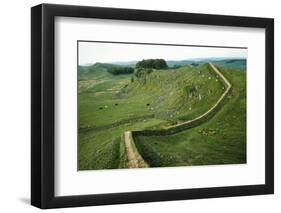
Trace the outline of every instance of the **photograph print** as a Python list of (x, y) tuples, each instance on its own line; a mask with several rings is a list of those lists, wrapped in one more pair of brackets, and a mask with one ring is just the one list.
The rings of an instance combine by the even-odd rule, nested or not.
[(247, 163), (246, 122), (246, 84), (247, 62), (247, 47), (239, 47), (166, 44), (130, 43), (93, 41), (77, 41), (77, 48), (78, 60), (77, 64), (78, 80), (78, 157), (77, 161), (78, 171), (91, 170), (142, 168), (222, 165)]

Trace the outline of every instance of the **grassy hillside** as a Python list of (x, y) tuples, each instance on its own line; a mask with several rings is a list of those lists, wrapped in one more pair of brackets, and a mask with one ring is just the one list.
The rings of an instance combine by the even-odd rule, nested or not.
[(246, 76), (245, 72), (220, 67), (220, 71), (227, 77), (232, 84), (233, 88), (224, 107), (210, 120), (199, 126), (173, 135), (163, 137), (159, 136), (156, 137), (150, 136), (151, 137), (139, 136), (135, 138), (136, 145), (143, 158), (149, 163), (151, 167), (172, 166), (201, 165), (228, 164), (246, 163)]
[[(93, 69), (81, 70), (81, 74), (79, 82), (78, 112), (79, 120), (79, 128), (78, 165), (80, 170), (121, 168), (126, 167), (126, 155), (122, 135), (124, 131), (159, 128), (165, 127), (175, 123), (194, 118), (206, 111), (213, 105), (224, 91), (223, 85), (216, 75), (211, 71), (208, 65), (204, 64), (193, 68), (186, 66), (176, 69), (154, 70), (151, 73), (140, 78), (133, 77), (133, 74), (121, 75), (111, 75), (107, 70), (102, 67)], [(153, 158), (152, 162), (152, 166), (165, 166), (156, 163), (151, 153), (154, 152), (160, 153), (164, 150), (153, 146), (158, 143), (160, 147), (160, 141), (154, 143), (155, 138), (138, 138), (138, 147), (142, 153), (148, 151), (144, 156), (150, 163), (149, 158)], [(175, 157), (180, 150), (176, 151), (170, 147)], [(162, 147), (170, 146), (164, 142)], [(164, 162), (166, 166), (174, 164)], [(185, 142), (185, 136), (180, 138)], [(173, 165), (178, 165), (179, 161)], [(149, 141), (152, 142), (150, 147)]]

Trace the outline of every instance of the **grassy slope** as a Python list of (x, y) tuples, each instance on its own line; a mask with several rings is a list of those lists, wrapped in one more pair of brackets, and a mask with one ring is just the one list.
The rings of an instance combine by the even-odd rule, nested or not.
[[(152, 128), (158, 128), (182, 120), (193, 118), (205, 111), (216, 101), (223, 91), (222, 84), (217, 80), (215, 75), (205, 65), (191, 69), (187, 67), (174, 70), (163, 70), (155, 71), (148, 76), (145, 83), (141, 81), (130, 82), (131, 75), (126, 75), (114, 76), (102, 70), (96, 70), (85, 75), (79, 80), (79, 142), (78, 151), (79, 165), (79, 169), (83, 170), (92, 169), (102, 169), (124, 167), (126, 159), (125, 159), (123, 143), (121, 138), (122, 134), (125, 130)], [(110, 129), (108, 125), (125, 120), (126, 121)], [(152, 115), (155, 117), (149, 119), (144, 116)]]
[(174, 135), (162, 137), (148, 137), (140, 136), (136, 138), (136, 144), (140, 152), (144, 158), (152, 167), (171, 166), (199, 165), (218, 164), (229, 164), (246, 163), (246, 73), (236, 70), (221, 68), (221, 72), (229, 79), (233, 86), (233, 89), (224, 107), (212, 119), (201, 125), (192, 129), (184, 131)]
[(242, 71), (245, 71), (246, 70), (247, 62), (245, 59), (242, 59), (238, 60), (240, 59), (233, 60), (229, 59), (227, 60), (223, 60), (213, 61), (213, 64), (221, 66), (230, 68), (234, 69), (238, 69)]
[(203, 65), (192, 69), (188, 67), (185, 67), (173, 70), (165, 70), (155, 71), (149, 75), (144, 85), (141, 81), (130, 84), (123, 93), (128, 93), (129, 97), (134, 96), (142, 97), (149, 96), (147, 100), (150, 105), (150, 111), (158, 118), (173, 122), (180, 120), (185, 120), (193, 118), (208, 110), (211, 105), (217, 100), (219, 96), (223, 93), (224, 89), (222, 84), (209, 68), (209, 65)]

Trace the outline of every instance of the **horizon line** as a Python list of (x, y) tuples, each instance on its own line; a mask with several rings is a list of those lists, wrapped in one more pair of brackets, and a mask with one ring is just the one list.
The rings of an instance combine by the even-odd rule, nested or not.
[[(166, 62), (171, 61), (183, 61), (188, 60), (192, 61), (192, 60), (196, 61), (197, 60), (199, 62), (207, 59), (211, 59), (214, 58), (214, 60), (218, 59), (219, 60), (235, 59), (237, 60), (241, 59), (243, 60), (247, 60), (247, 58), (241, 57), (203, 57), (201, 58), (190, 58), (176, 59), (172, 59), (156, 58), (149, 58), (152, 59), (164, 59)], [(107, 63), (111, 64), (126, 63), (140, 61), (140, 60), (133, 59), (131, 60), (127, 59), (129, 60), (116, 61), (104, 62), (97, 61), (97, 62), (81, 64), (77, 64), (80, 66), (92, 65), (98, 63)], [(147, 60), (145, 59), (140, 59), (143, 60)]]

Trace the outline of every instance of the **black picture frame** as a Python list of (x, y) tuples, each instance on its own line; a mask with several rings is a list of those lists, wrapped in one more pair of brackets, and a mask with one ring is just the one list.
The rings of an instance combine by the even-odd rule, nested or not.
[[(244, 17), (187, 13), (156, 11), (123, 9), (119, 9), (96, 7), (74, 6), (46, 4), (42, 4), (31, 8), (31, 125), (31, 204), (37, 207), (45, 209), (50, 208), (70, 207), (113, 204), (132, 203), (207, 198), (269, 194), (274, 193), (274, 20), (269, 18)], [(54, 21), (57, 16), (70, 17), (93, 18), (153, 22), (209, 25), (228, 26), (259, 28), (264, 28), (266, 33), (265, 64), (266, 101), (265, 136), (265, 184), (257, 185), (235, 186), (216, 187), (210, 188), (185, 189), (121, 193), (65, 196), (56, 197), (54, 194), (55, 184), (54, 156), (55, 110), (54, 59)]]

